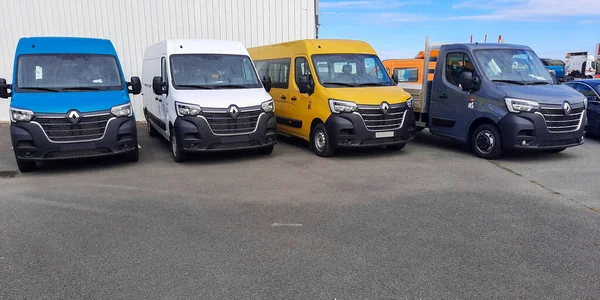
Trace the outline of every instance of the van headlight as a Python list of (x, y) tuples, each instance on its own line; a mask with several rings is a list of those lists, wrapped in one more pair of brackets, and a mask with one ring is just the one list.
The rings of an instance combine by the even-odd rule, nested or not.
[(406, 100), (407, 107), (410, 109), (414, 108), (413, 107), (413, 99), (411, 96), (410, 98)]
[(539, 103), (535, 101), (529, 100), (520, 99), (512, 98), (505, 98), (505, 102), (508, 110), (513, 113), (528, 112), (534, 112), (538, 110), (539, 108)]
[(115, 106), (111, 108), (111, 114), (115, 116), (116, 117), (128, 117), (132, 116), (133, 112), (131, 105), (131, 103), (130, 103), (123, 105)]
[(276, 111), (275, 110), (274, 102), (271, 98), (271, 100), (263, 102), (261, 105), (263, 111), (267, 113)]
[(587, 109), (588, 105), (588, 99), (587, 97), (583, 97), (584, 109)]
[(30, 122), (34, 116), (34, 115), (33, 111), (21, 109), (14, 108), (10, 108), (10, 118), (12, 122)]
[(178, 115), (181, 116), (195, 116), (199, 115), (201, 111), (202, 111), (200, 106), (192, 104), (183, 103), (177, 102), (175, 102), (176, 110)]
[(332, 113), (349, 113), (353, 112), (357, 110), (357, 104), (353, 102), (333, 99), (329, 99), (329, 103), (330, 107)]

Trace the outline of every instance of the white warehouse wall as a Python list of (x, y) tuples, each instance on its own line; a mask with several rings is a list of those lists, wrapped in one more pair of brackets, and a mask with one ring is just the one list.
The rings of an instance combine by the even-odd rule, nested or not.
[[(0, 78), (5, 78), (11, 84), (15, 48), (20, 37), (37, 36), (61, 36), (94, 37), (110, 39), (114, 44), (124, 69), (125, 76), (128, 80), (132, 76), (141, 76), (143, 53), (146, 47), (166, 39), (188, 39), (193, 38), (237, 40), (250, 47), (301, 39), (311, 39), (316, 37), (317, 7), (317, 0), (15, 0), (0, 0), (0, 6), (4, 12), (0, 18)], [(9, 100), (0, 99), (0, 121), (8, 121)], [(138, 119), (142, 116), (141, 97), (133, 95), (132, 99)]]

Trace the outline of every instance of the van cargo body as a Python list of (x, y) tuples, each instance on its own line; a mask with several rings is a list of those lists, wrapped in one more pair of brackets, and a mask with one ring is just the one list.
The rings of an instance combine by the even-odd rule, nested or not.
[[(134, 77), (130, 83), (126, 82), (115, 50), (111, 42), (107, 40), (80, 38), (61, 38), (42, 37), (38, 38), (24, 38), (19, 41), (16, 52), (12, 85), (4, 85), (12, 90), (9, 94), (6, 88), (2, 88), (2, 96), (11, 96), (10, 111), (11, 122), (10, 129), (13, 147), (19, 168), (23, 171), (35, 170), (35, 161), (93, 157), (112, 155), (123, 155), (127, 160), (136, 161), (138, 157), (138, 150), (136, 124), (128, 93), (138, 94), (142, 88), (139, 78)], [(6, 84), (3, 78), (0, 85)]]
[(431, 80), (423, 75), (425, 61), (430, 61), (429, 57), (412, 61), (419, 74), (418, 79), (411, 83), (398, 80), (400, 86), (411, 92), (416, 100), (415, 109), (418, 127), (428, 127), (430, 133), (455, 139), (466, 143), (478, 156), (491, 159), (499, 157), (504, 149), (542, 150), (548, 152), (560, 152), (567, 148), (583, 144), (585, 128), (587, 120), (586, 115), (587, 100), (580, 94), (555, 82), (533, 51), (527, 46), (501, 44), (450, 44), (441, 46), (435, 62), (435, 71)]
[(146, 49), (143, 66), (143, 89), (144, 113), (147, 121), (148, 131), (151, 136), (160, 135), (170, 141), (174, 160), (178, 162), (183, 161), (188, 153), (213, 151), (255, 149), (264, 154), (270, 154), (277, 141), (276, 126), (273, 101), (267, 92), (269, 82), (262, 83), (257, 74), (253, 63), (246, 49), (240, 42), (212, 40), (168, 40)]
[(302, 40), (253, 48), (249, 49), (261, 76), (272, 78), (272, 89), (270, 93), (276, 103), (277, 128), (282, 134), (296, 137), (309, 141), (311, 147), (318, 156), (332, 156), (337, 148), (352, 148), (386, 146), (395, 150), (401, 149), (413, 138), (414, 126), (414, 115), (411, 108), (412, 102), (408, 93), (394, 85), (373, 48), (365, 42), (348, 40)]

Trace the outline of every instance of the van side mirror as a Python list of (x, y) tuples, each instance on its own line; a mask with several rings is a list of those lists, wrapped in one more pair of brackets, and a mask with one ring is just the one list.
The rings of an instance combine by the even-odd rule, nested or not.
[(475, 77), (474, 77), (472, 72), (463, 72), (461, 75), (460, 79), (460, 83), (464, 91), (470, 91), (474, 90), (479, 82), (479, 78)]
[(393, 74), (392, 76), (392, 80), (393, 80), (395, 84), (398, 84), (399, 80), (397, 74)]
[(153, 90), (156, 95), (162, 95), (167, 93), (167, 85), (166, 83), (162, 81), (162, 77), (161, 76), (157, 76), (153, 78), (152, 86)]
[(128, 82), (127, 84), (129, 93), (135, 95), (137, 95), (141, 93), (142, 85), (141, 86), (141, 81), (139, 77), (133, 76), (135, 77), (131, 77), (131, 82)]
[(262, 83), (266, 92), (270, 92), (272, 88), (272, 82), (270, 76), (264, 76), (262, 80)]
[[(9, 84), (7, 84), (6, 79), (2, 78), (0, 78), (0, 98), (7, 99), (11, 97), (12, 95), (12, 86)], [(11, 90), (11, 92), (8, 91)]]
[(298, 84), (299, 92), (303, 94), (307, 94), (310, 95), (314, 93), (314, 84), (310, 75), (301, 75), (299, 78)]

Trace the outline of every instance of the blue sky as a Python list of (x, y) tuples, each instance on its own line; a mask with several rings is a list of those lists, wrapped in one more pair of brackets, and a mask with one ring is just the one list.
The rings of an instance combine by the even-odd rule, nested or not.
[(319, 38), (336, 38), (364, 40), (370, 43), (383, 59), (413, 57), (424, 47), (425, 37), (429, 35), (431, 42), (468, 42), (472, 33), (474, 42), (483, 42), (485, 34), (488, 34), (488, 41), (497, 42), (498, 35), (502, 35), (505, 43), (523, 44), (532, 47), (540, 57), (546, 57), (563, 59), (567, 51), (588, 51), (593, 54), (596, 43), (600, 43), (600, 0), (344, 0), (319, 0), (320, 29)]

